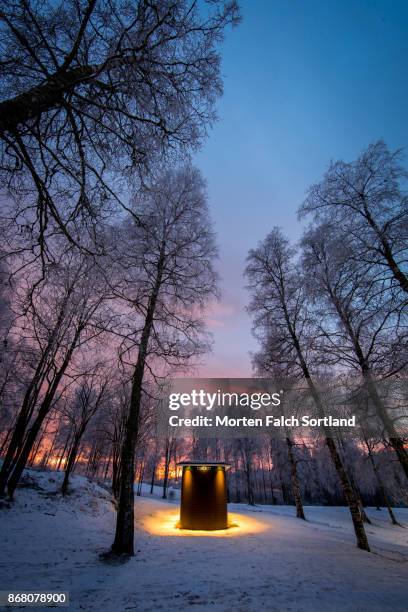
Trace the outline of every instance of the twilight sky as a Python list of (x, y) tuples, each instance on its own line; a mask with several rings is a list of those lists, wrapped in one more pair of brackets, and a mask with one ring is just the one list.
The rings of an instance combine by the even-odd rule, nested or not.
[(200, 376), (223, 377), (251, 376), (250, 352), (257, 349), (251, 334), (251, 321), (244, 311), (248, 300), (243, 273), (247, 251), (261, 240), (274, 225), (280, 226), (294, 240), (298, 239), (302, 229), (297, 220), (296, 211), (309, 185), (320, 178), (331, 158), (352, 160), (373, 140), (383, 138), (391, 148), (408, 147), (408, 2), (403, 0), (241, 0), (243, 21), (235, 31), (229, 33), (223, 48), (224, 95), (218, 106), (219, 119), (202, 150), (195, 160), (208, 182), (210, 204), (220, 247), (218, 267), (221, 277), (222, 301), (214, 307), (209, 323), (215, 339), (214, 349), (198, 372)]

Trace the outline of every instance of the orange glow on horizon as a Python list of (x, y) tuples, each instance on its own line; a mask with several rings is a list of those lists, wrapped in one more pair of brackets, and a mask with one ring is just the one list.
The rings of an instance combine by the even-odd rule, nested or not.
[(67, 461), (65, 457), (61, 459), (62, 458), (55, 456), (57, 457), (52, 457), (48, 459), (47, 463), (51, 465), (51, 466), (55, 466), (59, 464), (60, 462), (61, 467), (65, 465), (66, 461)]
[[(59, 463), (61, 468), (65, 465), (67, 461), (67, 457), (60, 458), (60, 456), (51, 456), (53, 457), (48, 457), (46, 460), (47, 466), (49, 466), (53, 468), (56, 467)], [(37, 466), (41, 465), (46, 457), (46, 452), (40, 454), (39, 455), (38, 453), (33, 462), (33, 465)]]
[[(171, 465), (168, 470), (168, 479), (176, 480), (180, 478), (182, 473), (182, 468), (177, 467), (175, 468)], [(163, 480), (165, 476), (165, 463), (163, 462), (158, 465), (157, 465), (155, 473), (157, 479), (159, 480)]]

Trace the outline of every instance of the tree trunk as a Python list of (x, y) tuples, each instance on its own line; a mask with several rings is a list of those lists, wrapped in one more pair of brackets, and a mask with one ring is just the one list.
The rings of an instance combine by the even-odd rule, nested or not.
[(119, 499), (120, 488), (121, 470), (120, 457), (115, 457), (112, 463), (112, 492), (116, 501)]
[(387, 238), (383, 228), (379, 227), (376, 222), (368, 207), (366, 196), (361, 194), (366, 219), (371, 228), (373, 229), (381, 245), (381, 252), (386, 261), (389, 268), (394, 278), (403, 290), (408, 294), (408, 279), (406, 275), (400, 267), (395, 259), (389, 240)]
[(50, 410), (56, 393), (61, 380), (69, 364), (74, 350), (76, 346), (83, 328), (79, 326), (76, 332), (62, 364), (49, 387), (35, 419), (27, 435), (22, 449), (16, 462), (12, 473), (7, 482), (7, 492), (12, 499), (15, 490), (20, 479), (35, 441), (40, 429)]
[(61, 455), (60, 456), (56, 469), (58, 471), (60, 468), (63, 460), (71, 438), (71, 431), (70, 431), (66, 439), (66, 441)]
[(243, 455), (244, 470), (246, 482), (247, 498), (247, 503), (250, 505), (255, 505), (255, 501), (254, 496), (252, 479), (251, 474), (252, 470), (251, 459), (250, 454), (247, 449), (245, 449)]
[(64, 497), (67, 494), (69, 482), (69, 478), (72, 471), (74, 467), (77, 456), (80, 441), (80, 437), (75, 436), (73, 444), (69, 454), (67, 463), (65, 469), (64, 477), (63, 482), (61, 488), (61, 492)]
[(121, 477), (115, 537), (110, 552), (117, 555), (134, 555), (134, 482), (135, 470), (134, 459), (139, 426), (139, 418), (142, 394), (142, 386), (148, 346), (153, 323), (153, 319), (162, 278), (164, 262), (164, 244), (161, 250), (158, 265), (158, 271), (153, 290), (148, 304), (144, 326), (139, 347), (138, 357), (133, 376), (129, 412), (126, 424), (121, 454)]
[(404, 471), (406, 477), (408, 480), (408, 454), (404, 446), (404, 442), (397, 434), (392, 420), (388, 414), (383, 402), (378, 393), (377, 389), (370, 366), (366, 358), (358, 337), (355, 332), (351, 323), (350, 316), (337, 296), (333, 291), (328, 282), (327, 287), (329, 295), (336, 309), (338, 315), (343, 324), (348, 335), (353, 345), (353, 349), (357, 358), (368, 394), (372, 401), (376, 410), (377, 414), (389, 436), (390, 443), (394, 449)]
[[(46, 422), (39, 437), (38, 435), (38, 440), (36, 444), (34, 445), (30, 455), (28, 459), (28, 465), (33, 466), (35, 462), (43, 441), (45, 433), (44, 431), (47, 425), (47, 423)], [(43, 468), (44, 466), (45, 465), (40, 466)]]
[[(45, 455), (44, 455), (42, 463), (43, 463), (44, 469), (46, 469), (50, 458), (54, 452), (55, 447), (57, 438), (59, 434), (61, 423), (60, 421), (58, 425), (58, 426), (53, 438), (51, 446)], [(54, 468), (52, 469), (55, 469), (55, 465)]]
[(155, 478), (156, 464), (156, 458), (155, 460), (152, 469), (152, 473), (150, 487), (150, 494), (152, 495), (154, 491)]
[(237, 460), (235, 456), (234, 461), (234, 469), (235, 483), (235, 487), (236, 503), (240, 503), (241, 501), (239, 485), (238, 472), (238, 468), (239, 468)]
[(268, 467), (269, 481), (271, 493), (271, 497), (272, 505), (276, 505), (276, 499), (275, 495), (274, 490), (272, 475), (272, 471), (271, 466), (269, 460), (268, 461)]
[(18, 124), (37, 118), (43, 113), (62, 106), (63, 102), (64, 96), (77, 87), (83, 82), (96, 74), (98, 70), (98, 66), (79, 66), (59, 75), (53, 75), (45, 82), (13, 98), (0, 103), (0, 130), (14, 131)]
[[(361, 549), (370, 552), (369, 546), (357, 499), (352, 489), (340, 456), (328, 428), (324, 428), (325, 440), (327, 446), (334, 466), (338, 475), (342, 488), (344, 497), (349, 508), (357, 541), (357, 546)], [(289, 316), (285, 307), (285, 313), (286, 319), (303, 373), (316, 406), (319, 418), (324, 418), (325, 415), (321, 399), (312, 379), (299, 342), (290, 322)]]
[(382, 422), (389, 436), (389, 441), (395, 452), (407, 479), (408, 479), (408, 453), (405, 447), (404, 442), (397, 434), (392, 420), (388, 414), (383, 402), (378, 393), (375, 383), (367, 366), (363, 366), (362, 370), (366, 386), (371, 399)]
[(108, 459), (105, 466), (103, 480), (106, 481), (107, 479), (110, 466), (110, 464), (112, 460), (112, 455), (111, 453), (108, 455)]
[(163, 499), (167, 499), (167, 491), (169, 476), (169, 471), (171, 459), (171, 455), (172, 445), (171, 441), (168, 439), (166, 440), (165, 457), (165, 464), (163, 484), (163, 490), (162, 497)]
[(144, 472), (145, 468), (145, 459), (143, 455), (140, 471), (137, 491), (137, 495), (140, 496), (141, 496), (143, 481)]
[(6, 452), (0, 472), (0, 496), (4, 496), (6, 489), (7, 482), (18, 452), (22, 445), (28, 422), (32, 412), (30, 400), (30, 395), (31, 391), (27, 390), (22, 407), (18, 416), (12, 436)]
[(296, 508), (296, 516), (301, 519), (306, 520), (304, 512), (303, 505), (301, 497), (299, 481), (297, 470), (297, 466), (296, 461), (294, 457), (293, 450), (293, 444), (290, 438), (286, 436), (286, 441), (288, 449), (288, 453), (291, 469), (291, 476), (292, 490), (295, 502)]
[(23, 471), (27, 463), (31, 451), (44, 420), (48, 412), (48, 401), (46, 405), (43, 403), (36, 418), (29, 431), (22, 450), (15, 464), (14, 469), (7, 483), (7, 489), (9, 497), (13, 498), (15, 490), (20, 480)]
[(25, 393), (20, 411), (16, 420), (15, 426), (0, 472), (0, 496), (4, 496), (6, 489), (8, 479), (15, 466), (18, 457), (24, 445), (24, 437), (38, 399), (39, 394), (46, 377), (49, 373), (51, 361), (50, 360), (55, 354), (58, 348), (55, 343), (57, 334), (65, 317), (66, 311), (66, 306), (73, 288), (72, 286), (67, 292), (62, 304), (53, 330), (42, 353), (39, 361)]
[(264, 502), (267, 503), (267, 490), (265, 474), (265, 470), (263, 464), (262, 459), (260, 459), (260, 466), (262, 474), (262, 480), (263, 492)]
[(0, 448), (0, 456), (2, 456), (8, 444), (10, 438), (15, 427), (15, 423), (12, 423), (12, 424), (9, 429), (8, 429)]
[(393, 511), (381, 477), (378, 468), (376, 464), (370, 447), (366, 438), (365, 439), (366, 445), (371, 465), (372, 465), (373, 471), (377, 481), (381, 496), (387, 508), (392, 524), (397, 526), (400, 525), (396, 519)]
[(138, 425), (141, 397), (141, 388), (143, 377), (143, 368), (138, 358), (138, 363), (133, 377), (131, 398), (129, 414), (121, 454), (121, 475), (116, 528), (114, 541), (112, 545), (111, 552), (118, 555), (124, 554), (129, 555), (134, 555), (134, 475), (135, 471), (134, 459), (138, 430)]
[(87, 427), (91, 414), (89, 417), (82, 420), (76, 433), (74, 436), (74, 440), (69, 455), (67, 463), (65, 470), (64, 478), (61, 489), (62, 494), (65, 496), (68, 490), (69, 483), (69, 479), (70, 475), (74, 469), (77, 460), (79, 447), (82, 439)]
[(344, 496), (349, 507), (357, 540), (358, 547), (369, 552), (370, 551), (359, 506), (347, 476), (339, 454), (337, 450), (333, 439), (326, 437), (325, 440), (327, 445), (335, 468), (341, 482)]
[(352, 467), (349, 460), (348, 461), (347, 452), (343, 438), (340, 432), (337, 435), (338, 443), (342, 450), (343, 462), (347, 471), (349, 480), (354, 493), (359, 505), (361, 516), (364, 523), (371, 524), (371, 521), (365, 511), (359, 487), (354, 477)]

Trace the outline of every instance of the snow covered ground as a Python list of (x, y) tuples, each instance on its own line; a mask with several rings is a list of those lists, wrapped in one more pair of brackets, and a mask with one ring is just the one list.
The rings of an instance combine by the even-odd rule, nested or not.
[(408, 607), (408, 509), (396, 509), (396, 515), (406, 528), (390, 526), (386, 510), (369, 509), (368, 514), (374, 523), (366, 528), (373, 554), (356, 549), (347, 508), (306, 507), (307, 522), (296, 520), (292, 507), (229, 505), (233, 521), (237, 526), (216, 535), (179, 531), (174, 528), (178, 512), (177, 495), (171, 503), (150, 496), (145, 486), (143, 496), (136, 499), (137, 524), (136, 539), (137, 555), (124, 565), (109, 565), (99, 559), (99, 553), (107, 550), (112, 542), (115, 519), (114, 510), (107, 491), (79, 476), (73, 477), (73, 492), (66, 500), (55, 494), (62, 474), (30, 471), (27, 487), (18, 490), (13, 508), (0, 508), (0, 590), (66, 590), (70, 592), (70, 610), (99, 610), (117, 612), (124, 610), (178, 612), (191, 609), (242, 612), (263, 610), (292, 611), (406, 611)]

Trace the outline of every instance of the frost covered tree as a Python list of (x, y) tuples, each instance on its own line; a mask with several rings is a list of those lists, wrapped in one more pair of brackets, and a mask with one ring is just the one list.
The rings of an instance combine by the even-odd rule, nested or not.
[(303, 236), (303, 262), (305, 277), (310, 279), (307, 284), (308, 292), (318, 309), (320, 346), (324, 355), (331, 356), (331, 362), (343, 367), (361, 377), (379, 420), (408, 479), (408, 455), (403, 438), (397, 429), (401, 416), (398, 406), (388, 406), (380, 391), (382, 380), (391, 380), (406, 373), (408, 365), (408, 330), (405, 309), (398, 293), (391, 290), (378, 290), (376, 270), (363, 264), (354, 255), (354, 236), (345, 236), (343, 230), (335, 223), (314, 224)]
[(408, 195), (407, 186), (408, 172), (401, 162), (401, 151), (391, 152), (384, 142), (380, 140), (370, 145), (357, 160), (349, 163), (340, 160), (331, 163), (322, 180), (310, 188), (306, 199), (300, 209), (300, 218), (310, 214), (317, 222), (330, 222), (336, 225), (353, 244), (349, 256), (369, 270), (375, 270), (375, 280), (380, 290), (396, 286), (408, 294)]
[(239, 21), (238, 7), (235, 1), (141, 0), (67, 0), (61, 1), (1, 0), (0, 47), (2, 59), (0, 67), (0, 175), (7, 223), (17, 227), (23, 236), (16, 250), (45, 259), (53, 257), (51, 235), (58, 231), (69, 241), (87, 250), (98, 241), (98, 224), (111, 214), (114, 206), (125, 204), (120, 194), (126, 192), (123, 180), (136, 171), (143, 174), (154, 159), (162, 158), (164, 154), (179, 155), (198, 146), (215, 117), (214, 104), (222, 89), (219, 48), (226, 27)]
[(41, 428), (52, 410), (72, 361), (79, 348), (100, 335), (110, 315), (109, 309), (105, 309), (106, 286), (93, 261), (72, 251), (68, 252), (62, 250), (61, 260), (47, 268), (46, 283), (33, 283), (30, 276), (20, 283), (18, 294), (14, 302), (14, 307), (19, 309), (18, 326), (13, 327), (12, 334), (27, 346), (26, 358), (30, 372), (5, 456), (0, 472), (0, 493), (4, 494), (7, 485), (8, 494), (12, 497)]
[[(272, 367), (278, 365), (286, 368), (286, 372), (296, 379), (302, 378), (306, 383), (316, 408), (319, 417), (325, 417), (325, 406), (315, 379), (317, 365), (313, 345), (316, 328), (301, 272), (294, 259), (295, 252), (279, 229), (275, 227), (258, 247), (249, 252), (246, 271), (251, 295), (249, 311), (254, 317), (253, 331), (260, 344), (264, 371), (268, 371), (268, 363)], [(342, 487), (343, 494), (350, 511), (358, 547), (366, 551), (370, 550), (357, 500), (339, 452), (329, 429), (324, 427), (324, 439)]]
[(209, 346), (203, 323), (203, 308), (216, 294), (216, 275), (213, 268), (213, 262), (216, 255), (214, 236), (207, 206), (205, 185), (199, 171), (188, 165), (178, 169), (162, 171), (148, 188), (139, 193), (135, 205), (137, 209), (137, 221), (126, 222), (116, 235), (114, 242), (119, 246), (116, 254), (120, 280), (114, 287), (114, 297), (135, 315), (134, 328), (127, 329), (123, 357), (132, 369), (131, 394), (121, 453), (121, 475), (116, 530), (112, 553), (133, 555), (134, 549), (134, 462), (145, 373), (163, 372), (163, 368), (180, 368), (207, 350)]
[(69, 479), (76, 462), (81, 442), (92, 418), (108, 399), (109, 387), (109, 379), (107, 373), (103, 371), (103, 365), (97, 364), (85, 371), (85, 375), (81, 378), (79, 386), (74, 395), (71, 403), (69, 403), (64, 413), (71, 426), (72, 434), (72, 443), (68, 455), (64, 470), (64, 477), (61, 489), (63, 495), (67, 494), (69, 483)]
[[(1, 260), (1, 250), (0, 252), (0, 358), (0, 429), (7, 425), (12, 416), (13, 410), (11, 397), (16, 391), (16, 368), (18, 357), (18, 353), (10, 337), (10, 330), (13, 320), (12, 305), (12, 286), (8, 282), (9, 273), (8, 268), (5, 262)], [(2, 443), (7, 442), (7, 439)]]

